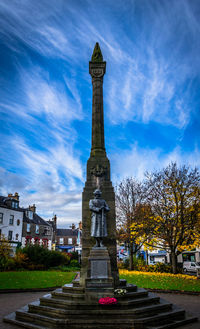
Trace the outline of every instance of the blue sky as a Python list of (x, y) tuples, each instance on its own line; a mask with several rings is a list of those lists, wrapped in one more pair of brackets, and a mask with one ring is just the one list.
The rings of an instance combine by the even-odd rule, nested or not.
[(0, 139), (1, 148), (0, 165), (0, 194), (19, 192), (22, 206), (35, 203), (39, 214), (46, 219), (51, 218), (54, 212), (58, 215), (58, 227), (66, 227), (73, 222), (78, 222), (81, 218), (81, 195), (86, 175), (86, 162), (89, 156), (91, 144), (91, 125), (92, 91), (91, 78), (88, 72), (88, 65), (95, 43), (99, 42), (107, 67), (104, 84), (105, 144), (111, 164), (113, 184), (127, 176), (134, 176), (142, 180), (145, 172), (161, 168), (173, 161), (200, 167), (200, 95), (199, 91), (200, 79), (200, 0), (92, 0), (20, 0), (0, 0), (0, 118), (1, 122)]

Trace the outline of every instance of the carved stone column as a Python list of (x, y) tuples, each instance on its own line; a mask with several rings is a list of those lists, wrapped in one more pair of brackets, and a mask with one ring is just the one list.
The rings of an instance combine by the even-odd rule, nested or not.
[(118, 285), (119, 279), (118, 275), (117, 262), (116, 239), (116, 229), (115, 206), (115, 196), (114, 191), (110, 177), (110, 163), (106, 155), (104, 139), (104, 126), (103, 103), (103, 78), (106, 68), (106, 62), (103, 61), (103, 57), (99, 45), (96, 43), (92, 57), (92, 59), (89, 64), (89, 71), (92, 77), (93, 91), (92, 118), (92, 144), (90, 156), (87, 163), (87, 178), (82, 196), (82, 258), (80, 283), (85, 286), (85, 280), (87, 277), (88, 267), (89, 265), (88, 260), (91, 248), (95, 245), (95, 239), (91, 237), (90, 233), (91, 223), (91, 213), (89, 209), (89, 200), (93, 198), (93, 193), (96, 188), (100, 188), (102, 192), (102, 198), (105, 199), (110, 209), (107, 218), (107, 226), (108, 236), (104, 239), (103, 243), (107, 247), (110, 259), (111, 269), (111, 274), (114, 281), (114, 285)]

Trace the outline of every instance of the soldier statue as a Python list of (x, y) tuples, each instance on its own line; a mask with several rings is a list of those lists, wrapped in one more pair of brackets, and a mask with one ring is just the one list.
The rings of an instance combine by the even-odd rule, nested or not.
[(94, 199), (90, 200), (89, 203), (89, 207), (92, 212), (91, 223), (91, 236), (95, 238), (96, 239), (96, 243), (95, 247), (103, 247), (103, 241), (102, 243), (103, 237), (107, 237), (106, 211), (107, 212), (110, 210), (105, 200), (101, 198), (101, 191), (98, 189), (96, 189), (93, 194), (94, 194)]

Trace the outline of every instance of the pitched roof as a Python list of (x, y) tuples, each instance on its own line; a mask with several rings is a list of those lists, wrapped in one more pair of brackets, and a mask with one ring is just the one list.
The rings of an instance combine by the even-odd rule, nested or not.
[(35, 213), (33, 213), (33, 219), (28, 218), (26, 215), (26, 210), (30, 210), (28, 209), (24, 209), (24, 219), (23, 217), (24, 222), (37, 224), (38, 225), (43, 225), (52, 227), (51, 226), (51, 225), (43, 219), (38, 215)]
[(17, 207), (19, 208), (15, 208), (11, 207), (11, 203), (7, 201), (13, 201), (18, 202), (19, 205), (19, 201), (14, 198), (15, 197), (0, 196), (0, 207), (8, 209), (11, 209), (15, 211), (23, 211), (23, 208)]
[[(50, 224), (40, 217), (40, 216), (33, 212), (33, 219), (29, 219), (26, 215), (26, 211), (31, 210), (28, 208), (23, 208), (19, 207), (17, 208), (12, 208), (12, 210), (17, 211), (23, 212), (24, 213), (23, 217), (23, 221), (29, 223), (33, 223), (39, 225), (51, 226)], [(0, 197), (0, 207), (2, 207), (6, 208), (11, 209), (6, 203), (6, 201), (11, 200), (17, 201), (17, 202), (19, 201), (11, 197), (1, 196)]]
[(78, 229), (57, 229), (56, 231), (56, 235), (59, 236), (78, 236)]

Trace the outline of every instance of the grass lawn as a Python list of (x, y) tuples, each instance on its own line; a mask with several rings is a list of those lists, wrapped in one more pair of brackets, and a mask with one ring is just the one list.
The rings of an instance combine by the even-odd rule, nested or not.
[(126, 279), (128, 283), (131, 283), (136, 285), (139, 287), (155, 289), (175, 290), (186, 291), (191, 291), (200, 292), (200, 279), (198, 279), (194, 276), (191, 276), (179, 274), (175, 275), (166, 273), (159, 273), (145, 272), (133, 271), (123, 270), (119, 270), (121, 279)]
[(67, 283), (69, 283), (73, 280), (75, 276), (75, 272), (70, 272), (50, 271), (19, 271), (15, 272), (0, 272), (0, 290), (3, 289), (18, 289), (41, 288), (48, 288), (57, 286), (61, 286)]

